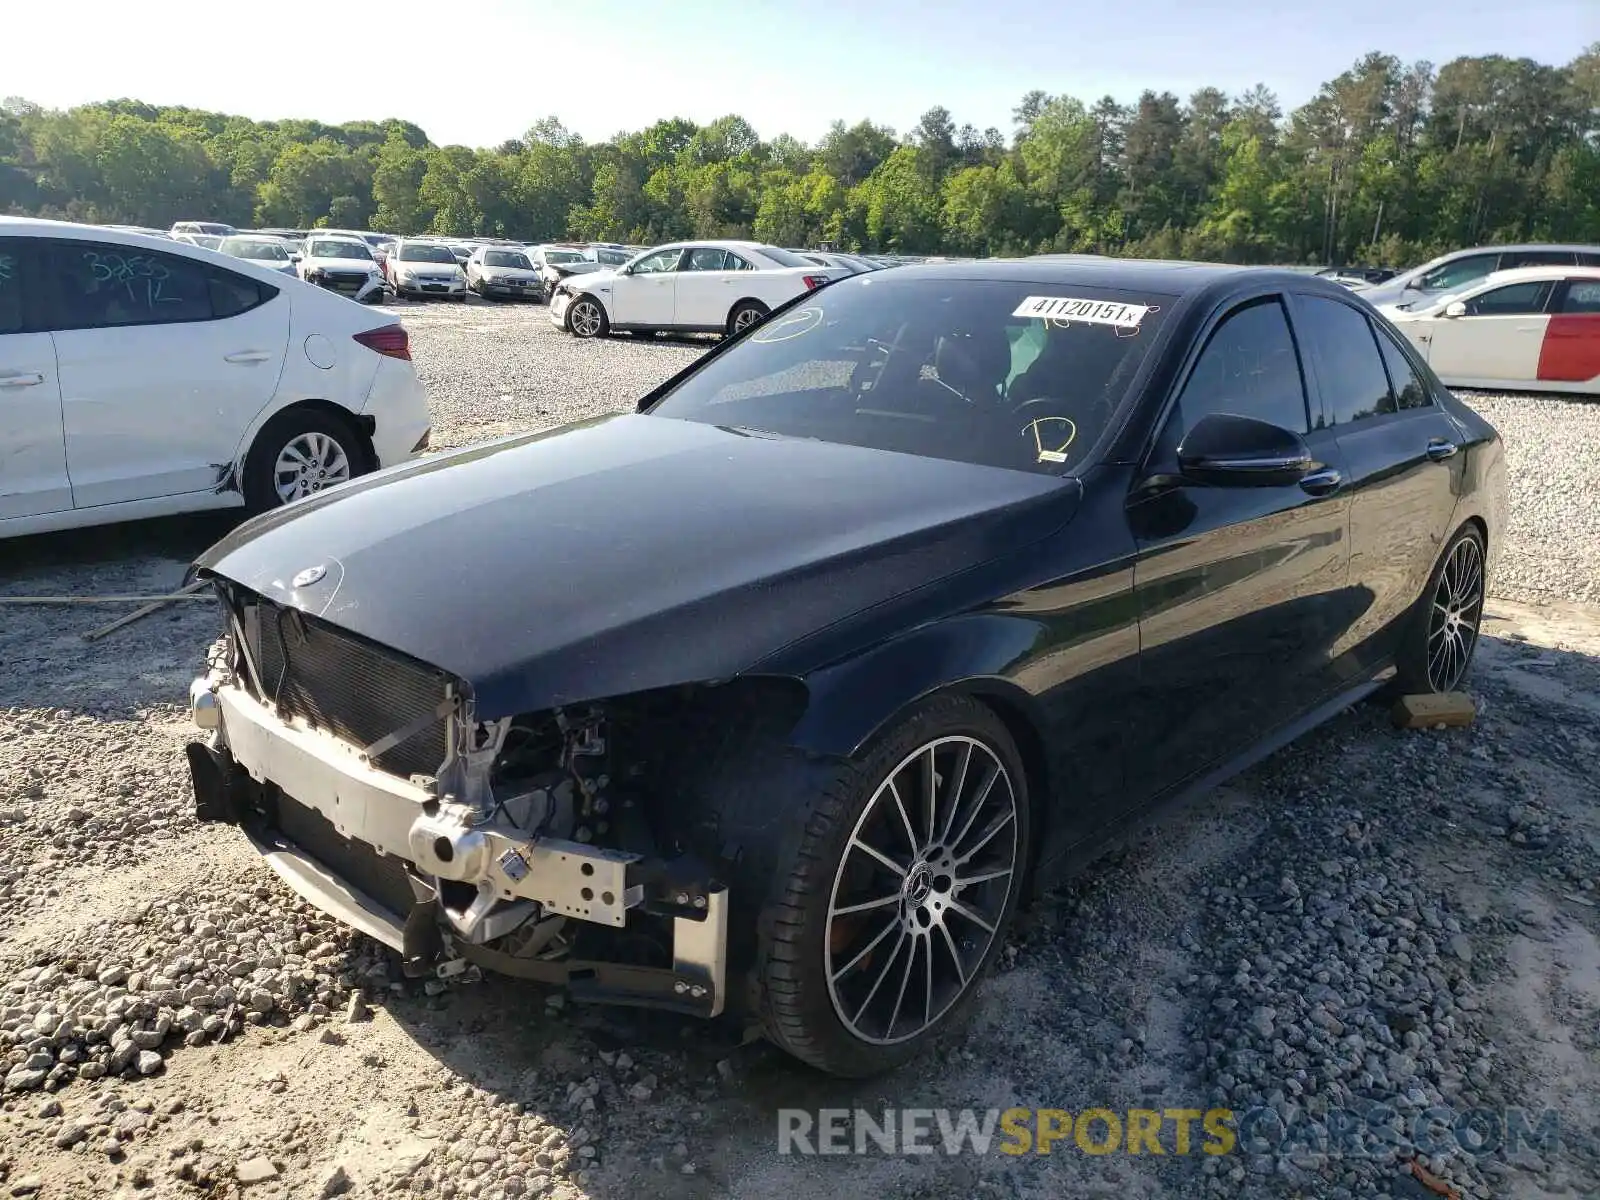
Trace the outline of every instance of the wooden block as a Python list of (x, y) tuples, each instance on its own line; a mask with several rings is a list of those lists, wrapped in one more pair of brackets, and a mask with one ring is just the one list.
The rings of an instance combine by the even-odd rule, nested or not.
[(1472, 724), (1476, 714), (1475, 702), (1466, 693), (1454, 692), (1443, 694), (1414, 694), (1401, 697), (1393, 706), (1392, 715), (1395, 725), (1401, 728), (1430, 728), (1438, 725), (1465, 726)]

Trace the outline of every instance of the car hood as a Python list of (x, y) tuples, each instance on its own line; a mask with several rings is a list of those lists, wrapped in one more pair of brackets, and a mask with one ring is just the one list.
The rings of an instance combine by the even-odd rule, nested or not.
[[(421, 460), (365, 477), (247, 521), (197, 559), (196, 566), (452, 673), (470, 684), (484, 719), (677, 684), (731, 677), (807, 635), (908, 592), (1041, 540), (1069, 519), (1080, 491), (1073, 480), (808, 440), (749, 434), (695, 422), (625, 412)], [(319, 580), (296, 588), (295, 576), (322, 567)]]
[(392, 261), (393, 268), (399, 273), (413, 273), (423, 275), (451, 275), (464, 269), (459, 263), (445, 263), (397, 259)]
[(489, 280), (504, 279), (511, 279), (533, 281), (538, 280), (538, 271), (529, 268), (493, 267), (484, 267), (479, 270), (482, 277)]
[(618, 276), (614, 268), (599, 268), (592, 270), (580, 272), (582, 276), (582, 287), (587, 290), (594, 290), (609, 291)]

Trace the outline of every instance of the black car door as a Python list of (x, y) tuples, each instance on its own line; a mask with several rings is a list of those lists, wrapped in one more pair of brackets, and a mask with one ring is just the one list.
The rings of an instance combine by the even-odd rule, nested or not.
[(1350, 498), (1351, 583), (1364, 599), (1363, 611), (1340, 643), (1341, 669), (1350, 676), (1365, 674), (1392, 654), (1402, 619), (1422, 592), (1451, 526), (1465, 461), (1459, 450), (1463, 435), (1433, 396), (1434, 380), (1388, 323), (1339, 298), (1301, 294), (1290, 297), (1295, 323), (1316, 380), (1325, 417), (1343, 455)]
[[(1282, 298), (1271, 294), (1236, 304), (1211, 325), (1136, 477), (1126, 512), (1138, 547), (1135, 570), (1140, 629), (1140, 705), (1130, 720), (1129, 803), (1137, 803), (1233, 757), (1324, 699), (1334, 684), (1330, 650), (1352, 617), (1348, 587), (1347, 499), (1341, 485), (1342, 461), (1333, 432), (1316, 429), (1301, 361)], [(1315, 462), (1301, 483), (1220, 487), (1187, 482), (1178, 475), (1177, 448), (1199, 420), (1212, 413), (1254, 417), (1303, 435)]]

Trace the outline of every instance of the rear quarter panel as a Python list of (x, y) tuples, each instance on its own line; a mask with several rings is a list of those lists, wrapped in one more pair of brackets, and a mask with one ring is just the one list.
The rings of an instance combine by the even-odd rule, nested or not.
[[(380, 316), (366, 307), (305, 282), (284, 277), (280, 299), (290, 305), (289, 335), (277, 392), (246, 429), (236, 449), (236, 461), (241, 462), (260, 430), (275, 414), (295, 404), (313, 400), (328, 401), (356, 416), (365, 410), (382, 357), (354, 340), (354, 335), (384, 323)], [(328, 367), (317, 366), (310, 355), (322, 362), (332, 362)]]

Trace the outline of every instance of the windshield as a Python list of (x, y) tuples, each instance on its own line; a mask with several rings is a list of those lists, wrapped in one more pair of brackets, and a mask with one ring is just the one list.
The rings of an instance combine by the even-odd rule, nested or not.
[(523, 254), (513, 251), (486, 251), (483, 259), (486, 266), (532, 270), (531, 263)]
[(877, 272), (847, 278), (818, 293), (811, 302), (775, 317), (681, 382), (649, 411), (654, 415), (1053, 475), (1079, 469), (1110, 420), (1172, 305), (1172, 297), (1061, 283), (912, 279)]
[(632, 260), (629, 252), (604, 248), (596, 248), (593, 253), (593, 260), (604, 265), (623, 265)]
[(552, 264), (580, 262), (587, 261), (581, 252), (564, 250), (558, 251), (547, 251), (543, 253), (544, 262)]
[(263, 240), (239, 238), (227, 238), (219, 247), (222, 252), (245, 259), (279, 261), (288, 261), (289, 255), (282, 243)]
[(350, 259), (371, 261), (371, 254), (364, 243), (353, 241), (340, 241), (325, 239), (312, 239), (307, 244), (307, 256), (313, 258)]
[(1426, 292), (1436, 292), (1457, 291), (1484, 278), (1496, 269), (1498, 258), (1495, 254), (1465, 256), (1452, 260), (1429, 270), (1416, 281), (1415, 287)]
[(450, 248), (440, 245), (416, 244), (407, 244), (400, 248), (398, 255), (400, 261), (446, 264), (456, 264), (456, 259)]

